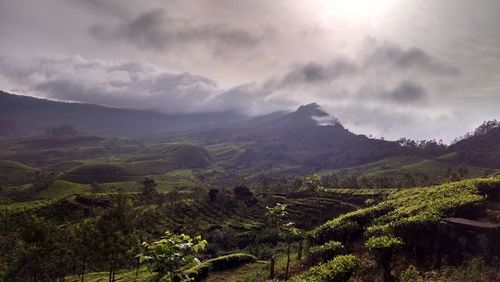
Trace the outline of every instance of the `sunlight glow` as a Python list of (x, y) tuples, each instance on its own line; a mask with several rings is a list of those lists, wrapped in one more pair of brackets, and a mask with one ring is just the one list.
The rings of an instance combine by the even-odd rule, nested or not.
[(334, 17), (353, 22), (367, 22), (388, 14), (390, 9), (397, 0), (321, 0), (321, 8), (326, 16), (334, 16)]

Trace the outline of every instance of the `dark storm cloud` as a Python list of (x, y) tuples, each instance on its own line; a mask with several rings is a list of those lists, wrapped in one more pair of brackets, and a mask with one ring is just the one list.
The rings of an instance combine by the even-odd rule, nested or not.
[(401, 70), (418, 69), (422, 71), (430, 72), (434, 74), (449, 75), (458, 75), (459, 71), (454, 67), (447, 65), (436, 60), (422, 49), (414, 47), (409, 49), (404, 49), (396, 45), (386, 43), (381, 45), (376, 46), (369, 56), (365, 59), (365, 65), (369, 67), (374, 66), (386, 66)]
[(416, 82), (406, 80), (396, 84), (394, 87), (388, 87), (383, 84), (372, 85), (368, 85), (361, 87), (354, 97), (364, 102), (371, 101), (375, 101), (390, 104), (397, 104), (401, 106), (424, 105), (428, 102), (428, 94), (425, 88)]
[(315, 62), (310, 62), (306, 64), (296, 66), (292, 71), (285, 75), (281, 82), (282, 85), (291, 85), (303, 83), (309, 84), (310, 83), (319, 83), (331, 81), (336, 79), (341, 76), (345, 75), (349, 75), (355, 73), (358, 69), (356, 65), (346, 59), (338, 59), (329, 63), (323, 64)]
[[(387, 43), (380, 45), (372, 42), (374, 49), (367, 53), (362, 53), (357, 56), (358, 60), (352, 60), (347, 58), (341, 57), (325, 62), (310, 62), (303, 64), (295, 64), (282, 78), (270, 80), (267, 84), (269, 89), (276, 89), (301, 85), (312, 85), (327, 84), (342, 79), (346, 82), (351, 78), (356, 76), (360, 77), (364, 77), (365, 83), (369, 82), (369, 76), (374, 74), (378, 76), (382, 73), (389, 73), (396, 77), (400, 76), (407, 80), (407, 83), (402, 83), (398, 89), (394, 89), (392, 93), (386, 93), (385, 97), (396, 102), (410, 102), (420, 100), (424, 98), (425, 92), (422, 87), (418, 86), (418, 82), (411, 82), (413, 79), (417, 81), (430, 72), (436, 75), (458, 75), (459, 71), (453, 67), (439, 62), (423, 50), (418, 48), (404, 49), (397, 45)], [(404, 78), (405, 74), (402, 70), (411, 70), (414, 75), (410, 78)], [(377, 83), (383, 88), (388, 79), (382, 80), (378, 79)], [(360, 88), (366, 87), (361, 83)]]
[(222, 25), (209, 23), (204, 24), (200, 23), (194, 24), (193, 21), (169, 17), (163, 9), (153, 9), (141, 14), (129, 21), (123, 21), (113, 26), (101, 24), (91, 26), (89, 29), (90, 34), (98, 40), (113, 41), (118, 39), (127, 41), (141, 48), (161, 51), (175, 45), (183, 45), (199, 43), (208, 44), (212, 44), (219, 49), (226, 45), (229, 48), (246, 48), (258, 45), (261, 41), (263, 35), (256, 35), (243, 29), (231, 28)]
[(387, 98), (397, 103), (406, 104), (419, 104), (425, 101), (427, 94), (424, 88), (412, 82), (404, 81), (391, 91), (387, 93)]

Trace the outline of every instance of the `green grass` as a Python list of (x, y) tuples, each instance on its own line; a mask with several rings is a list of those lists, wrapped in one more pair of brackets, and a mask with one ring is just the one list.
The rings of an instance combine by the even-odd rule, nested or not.
[(44, 198), (50, 199), (51, 198), (61, 197), (73, 194), (81, 194), (88, 193), (92, 190), (89, 185), (74, 183), (62, 180), (58, 180), (53, 184), (46, 189), (37, 192), (32, 196), (39, 199)]
[(249, 263), (233, 269), (213, 272), (209, 274), (205, 281), (208, 282), (254, 282), (267, 281), (267, 277), (269, 277), (269, 262), (265, 261), (258, 261), (254, 263)]

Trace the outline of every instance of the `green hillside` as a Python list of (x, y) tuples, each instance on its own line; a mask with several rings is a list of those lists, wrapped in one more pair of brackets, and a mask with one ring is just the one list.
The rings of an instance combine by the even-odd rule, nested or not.
[(36, 169), (26, 165), (19, 162), (14, 161), (0, 160), (0, 186), (12, 186), (25, 184), (33, 181), (36, 175), (37, 170)]

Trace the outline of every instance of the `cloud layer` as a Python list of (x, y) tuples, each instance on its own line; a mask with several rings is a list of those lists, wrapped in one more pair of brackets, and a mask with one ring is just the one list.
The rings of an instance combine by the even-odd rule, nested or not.
[(139, 48), (152, 49), (156, 51), (164, 51), (176, 46), (191, 46), (194, 44), (202, 44), (213, 48), (217, 51), (234, 48), (250, 48), (260, 43), (262, 37), (242, 29), (232, 28), (218, 24), (208, 24), (198, 23), (194, 20), (186, 19), (180, 19), (169, 17), (164, 9), (153, 9), (140, 14), (134, 18), (128, 20), (124, 20), (114, 25), (104, 24), (97, 24), (89, 27), (89, 33), (98, 40), (111, 41), (122, 40)]
[[(369, 119), (385, 114), (387, 119), (401, 120), (407, 123), (409, 118), (401, 118), (401, 114), (410, 112), (418, 106), (420, 110), (430, 104), (428, 91), (418, 80), (419, 74), (434, 70), (436, 76), (448, 76), (452, 74), (448, 71), (436, 72), (436, 66), (448, 70), (446, 66), (433, 61), (431, 57), (422, 51), (408, 63), (404, 63), (405, 73), (383, 79), (374, 74), (383, 73), (394, 64), (400, 64), (401, 58), (413, 54), (413, 49), (405, 50), (384, 44), (373, 49), (373, 53), (362, 55), (357, 61), (344, 57), (335, 58), (325, 63), (311, 62), (293, 65), (288, 72), (260, 83), (247, 83), (227, 88), (222, 87), (210, 78), (189, 73), (176, 73), (163, 70), (160, 67), (135, 61), (112, 61), (87, 59), (81, 56), (45, 56), (27, 60), (17, 60), (6, 56), (0, 57), (0, 74), (18, 89), (23, 89), (28, 93), (59, 100), (84, 102), (116, 107), (148, 109), (164, 112), (188, 112), (237, 111), (246, 114), (256, 115), (282, 109), (290, 109), (305, 102), (303, 93), (313, 93), (308, 99), (312, 101), (318, 101), (343, 121), (370, 124)], [(398, 56), (388, 56), (382, 61), (371, 61), (373, 54), (388, 52), (387, 48), (398, 51)], [(349, 113), (355, 113), (364, 119), (352, 117)], [(367, 117), (365, 113), (380, 112)], [(420, 115), (426, 115), (425, 111), (421, 111)]]
[(395, 139), (400, 137), (452, 139), (487, 119), (497, 118), (500, 105), (500, 28), (500, 4), (489, 0), (420, 1), (387, 0), (365, 5), (351, 5), (351, 1), (323, 0), (299, 1), (277, 0), (236, 1), (232, 0), (201, 1), (183, 0), (160, 1), (110, 0), (45, 0), (34, 3), (30, 0), (0, 1), (0, 89), (55, 99), (93, 103), (110, 106), (149, 109), (166, 112), (236, 111), (248, 114), (262, 114), (277, 110), (292, 109), (301, 104), (318, 102), (352, 131)]

